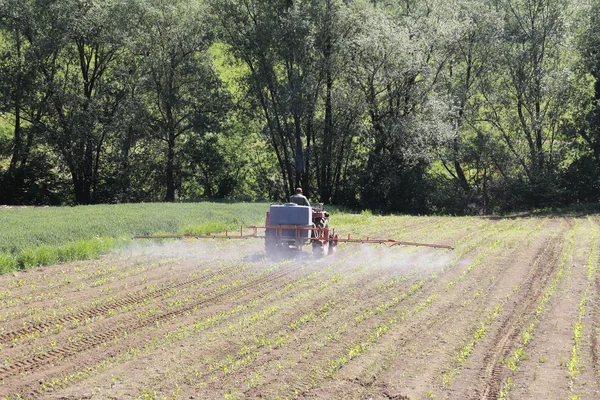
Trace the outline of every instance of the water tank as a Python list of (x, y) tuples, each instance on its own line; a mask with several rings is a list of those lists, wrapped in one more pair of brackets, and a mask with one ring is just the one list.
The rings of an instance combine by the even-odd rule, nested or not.
[[(294, 203), (289, 203), (282, 205), (270, 205), (270, 212), (269, 225), (296, 225), (308, 227), (312, 224), (312, 208), (308, 206), (301, 206)], [(296, 236), (296, 232), (291, 230), (289, 231), (286, 230), (281, 233), (282, 236), (289, 236), (293, 237)], [(301, 231), (301, 237), (310, 237), (310, 231)]]

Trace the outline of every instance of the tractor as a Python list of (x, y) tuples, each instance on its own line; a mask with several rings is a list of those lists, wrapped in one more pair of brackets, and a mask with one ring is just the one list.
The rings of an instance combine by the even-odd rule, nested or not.
[(272, 205), (266, 215), (266, 221), (265, 226), (249, 226), (245, 229), (252, 229), (251, 233), (244, 232), (244, 227), (240, 225), (239, 234), (233, 234), (227, 230), (223, 233), (213, 234), (209, 232), (202, 234), (137, 235), (133, 238), (140, 239), (196, 238), (201, 239), (264, 239), (266, 252), (268, 256), (291, 251), (302, 251), (303, 245), (311, 244), (313, 255), (318, 258), (335, 253), (339, 243), (372, 243), (387, 244), (391, 246), (421, 246), (445, 249), (453, 249), (451, 245), (413, 242), (382, 238), (351, 238), (350, 235), (341, 239), (329, 225), (329, 212), (325, 211), (322, 203), (318, 203), (316, 207), (305, 206), (292, 203)]
[(281, 205), (271, 205), (266, 217), (265, 230), (265, 245), (266, 253), (270, 256), (290, 251), (301, 251), (304, 246), (311, 243), (313, 255), (318, 258), (334, 253), (337, 247), (337, 237), (334, 232), (329, 230), (329, 214), (324, 208), (323, 203), (318, 203), (316, 207), (304, 206), (293, 203), (289, 203)]

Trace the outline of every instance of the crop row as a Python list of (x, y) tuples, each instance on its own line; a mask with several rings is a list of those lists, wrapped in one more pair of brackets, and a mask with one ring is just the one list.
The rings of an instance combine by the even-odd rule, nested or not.
[[(243, 288), (241, 288), (240, 290), (241, 292)], [(290, 262), (286, 263), (289, 264), (289, 263)], [(289, 267), (289, 266), (288, 265), (288, 267)]]
[(584, 328), (583, 323), (583, 319), (586, 312), (586, 306), (588, 302), (588, 296), (595, 279), (597, 260), (596, 250), (597, 238), (597, 227), (593, 220), (589, 218), (589, 222), (592, 227), (592, 238), (586, 266), (587, 274), (587, 283), (581, 299), (578, 306), (578, 314), (577, 321), (571, 325), (573, 334), (572, 341), (571, 357), (568, 363), (568, 369), (569, 389), (573, 394), (569, 397), (573, 400), (580, 398), (580, 394), (573, 393), (577, 376), (581, 372), (580, 361), (580, 347), (583, 335)]
[[(374, 328), (375, 333), (368, 336), (362, 343), (374, 343), (378, 338), (383, 336), (387, 332), (390, 325), (395, 326), (400, 322), (404, 321), (413, 316), (410, 310), (396, 311), (395, 317), (390, 318)], [(435, 291), (427, 290), (428, 297), (414, 307), (413, 313), (418, 313), (430, 306), (439, 298), (446, 298), (446, 294), (439, 294)], [(362, 355), (369, 346), (361, 345), (361, 343), (357, 343), (352, 349), (352, 358), (356, 358), (357, 353)], [(348, 359), (350, 351), (345, 354), (341, 354), (338, 358), (330, 361), (335, 365), (339, 365), (340, 360)], [(465, 271), (472, 271), (474, 267), (480, 263), (481, 259), (475, 261), (466, 268)], [(508, 229), (508, 232), (522, 229), (522, 226), (514, 226)], [(459, 307), (453, 307), (452, 312), (459, 312), (462, 307), (467, 305), (463, 304)], [(445, 285), (444, 293), (454, 285)], [(421, 332), (427, 327), (420, 326), (419, 332)], [(326, 370), (327, 362), (320, 366)], [(376, 375), (379, 372), (371, 371), (370, 374)], [(438, 274), (434, 273), (431, 278), (436, 278)], [(498, 246), (493, 244), (489, 247), (494, 248)], [(487, 239), (484, 235), (483, 240)], [(380, 361), (379, 365), (383, 365)]]
[[(180, 294), (180, 289), (190, 287), (205, 287), (228, 278), (246, 269), (248, 265), (242, 264), (229, 270), (225, 269), (197, 278), (189, 280), (171, 282), (160, 288), (150, 285), (146, 285), (143, 290), (117, 298), (111, 295), (103, 299), (94, 299), (87, 305), (77, 307), (71, 306), (61, 309), (59, 314), (56, 307), (44, 315), (28, 312), (33, 318), (21, 331), (28, 333), (36, 329), (43, 330), (49, 326), (53, 326), (57, 323), (62, 323), (106, 315), (111, 316), (121, 313), (129, 312), (138, 307), (143, 306), (158, 296), (175, 296)], [(0, 332), (0, 339), (8, 334)]]
[[(525, 349), (533, 338), (534, 333), (542, 317), (548, 302), (552, 297), (556, 291), (566, 271), (566, 265), (568, 259), (572, 253), (575, 241), (575, 237), (578, 227), (578, 222), (575, 222), (567, 241), (567, 245), (561, 256), (560, 265), (549, 287), (547, 288), (538, 304), (534, 314), (533, 319), (522, 335), (520, 341), (517, 345), (515, 350), (504, 362), (513, 375), (515, 373), (521, 360), (525, 359)], [(508, 395), (513, 383), (510, 374), (506, 379), (500, 390), (498, 395), (499, 399), (507, 399)]]
[[(190, 336), (204, 331), (209, 328), (221, 323), (247, 309), (256, 307), (262, 295), (244, 303), (234, 307), (228, 312), (220, 312), (201, 319), (187, 327), (181, 326), (174, 332), (167, 332), (162, 340), (157, 340), (157, 336), (151, 343), (146, 343), (143, 347), (139, 348), (129, 346), (118, 356), (113, 357), (109, 360), (104, 360), (97, 365), (93, 370), (99, 371), (112, 362), (119, 361), (125, 361), (146, 351), (150, 351), (155, 350), (175, 341), (179, 341)], [(71, 372), (60, 378), (55, 378), (54, 383), (45, 385), (48, 387), (57, 387), (59, 382), (72, 381), (74, 376), (88, 375), (91, 371), (89, 368), (85, 371)], [(258, 323), (260, 318), (251, 317), (247, 323)], [(116, 338), (110, 345), (118, 343), (120, 339)], [(272, 314), (275, 310), (272, 307), (268, 314)], [(161, 325), (147, 328), (153, 329)], [(227, 330), (231, 330), (228, 326)]]
[[(459, 374), (461, 369), (468, 361), (474, 349), (491, 329), (493, 324), (504, 311), (505, 306), (512, 297), (521, 290), (521, 285), (517, 285), (504, 296), (500, 302), (492, 306), (490, 311), (481, 319), (476, 322), (470, 332), (468, 337), (463, 343), (454, 357), (452, 365), (445, 369), (441, 376), (442, 386), (447, 387)], [(544, 248), (533, 261), (529, 269), (530, 274), (534, 272), (545, 254), (549, 249), (558, 233), (557, 231), (546, 243)], [(478, 298), (484, 295), (485, 291), (479, 288), (470, 299)], [(533, 231), (539, 230), (543, 224), (540, 224), (531, 231), (526, 232), (527, 237), (531, 240)], [(473, 264), (477, 265), (482, 261), (478, 258)], [(460, 307), (465, 308), (468, 304), (462, 303)], [(495, 248), (497, 241), (491, 245)], [(506, 265), (506, 261), (501, 264)], [(449, 284), (448, 287), (453, 286)]]
[[(188, 282), (143, 294), (128, 296), (131, 301), (124, 300), (110, 303), (110, 307), (104, 307), (88, 309), (75, 314), (49, 321), (36, 327), (35, 325), (23, 330), (26, 332), (12, 338), (13, 347), (20, 342), (31, 343), (34, 339), (50, 334), (58, 334), (65, 328), (77, 329), (82, 321), (87, 325), (89, 321), (99, 321), (106, 317), (114, 317), (120, 314), (127, 314), (139, 310), (135, 315), (138, 320), (144, 320), (160, 314), (176, 311), (187, 307), (194, 302), (201, 302), (210, 297), (234, 289), (238, 286), (245, 285), (257, 277), (249, 275), (242, 281), (237, 281), (230, 278), (249, 267), (243, 264), (199, 278), (193, 281)], [(210, 293), (196, 292), (181, 292), (178, 286), (190, 289), (186, 286), (199, 287), (215, 286)], [(284, 262), (261, 272), (262, 277), (267, 275), (288, 262)], [(167, 297), (162, 306), (153, 306), (155, 299), (158, 295)], [(228, 283), (218, 284), (226, 280)], [(176, 296), (170, 301), (170, 296)], [(28, 353), (21, 356), (26, 358)]]

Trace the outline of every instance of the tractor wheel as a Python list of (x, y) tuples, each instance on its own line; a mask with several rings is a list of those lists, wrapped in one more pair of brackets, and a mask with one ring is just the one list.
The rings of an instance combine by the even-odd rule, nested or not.
[(271, 257), (275, 256), (278, 252), (278, 249), (277, 242), (276, 238), (266, 238), (265, 243), (265, 249), (267, 257)]
[[(328, 220), (324, 219), (320, 219), (316, 221), (316, 228), (323, 229), (328, 229)], [(321, 231), (315, 232), (315, 237), (324, 239), (324, 232), (320, 230)]]
[(318, 241), (313, 243), (313, 254), (314, 258), (321, 258), (327, 255), (328, 254), (329, 244), (328, 242), (324, 242)]
[(329, 237), (328, 248), (328, 254), (331, 255), (336, 253), (337, 248), (337, 244), (338, 244), (336, 240), (333, 240), (338, 238), (338, 236), (336, 233), (335, 238), (331, 233)]

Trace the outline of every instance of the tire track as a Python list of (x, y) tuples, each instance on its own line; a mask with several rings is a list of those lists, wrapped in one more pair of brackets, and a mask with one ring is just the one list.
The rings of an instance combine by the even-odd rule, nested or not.
[(131, 317), (121, 325), (82, 339), (76, 343), (72, 343), (63, 347), (53, 349), (41, 355), (37, 355), (29, 359), (18, 361), (8, 366), (0, 369), (0, 380), (19, 374), (25, 373), (36, 370), (54, 361), (63, 359), (80, 353), (103, 344), (126, 332), (128, 334), (158, 323), (165, 322), (194, 310), (199, 307), (214, 302), (227, 296), (270, 283), (286, 276), (296, 268), (303, 261), (299, 261), (288, 266), (247, 283), (224, 291), (209, 298), (200, 300), (180, 309), (164, 313), (141, 321)]
[[(417, 346), (422, 337), (424, 331), (440, 330), (450, 329), (448, 325), (452, 326), (457, 317), (463, 316), (463, 310), (467, 310), (474, 301), (474, 297), (459, 303), (451, 303), (441, 307), (435, 311), (436, 318), (429, 318), (417, 323), (413, 323), (407, 330), (402, 332), (402, 347), (405, 348), (412, 346)], [(378, 376), (383, 375), (384, 371), (388, 369), (387, 361), (398, 357), (392, 351), (389, 356), (384, 356), (386, 363), (375, 370), (370, 370), (369, 374), (373, 376)], [(451, 298), (452, 291), (455, 290), (455, 284), (450, 287), (445, 287), (439, 298), (444, 299)], [(376, 382), (355, 378), (347, 381), (357, 383), (364, 387), (373, 386)], [(517, 251), (513, 251), (508, 257), (506, 262), (505, 260), (502, 265), (516, 261), (519, 255)], [(491, 281), (482, 287), (484, 293), (489, 293), (493, 287), (498, 283), (494, 280)], [(483, 315), (485, 308), (485, 303), (482, 302), (473, 312)], [(535, 265), (542, 251), (541, 249), (540, 252), (531, 258), (531, 263)], [(455, 354), (448, 352), (449, 357)], [(542, 246), (543, 250), (547, 246)]]
[[(505, 367), (502, 362), (510, 353), (515, 343), (520, 337), (524, 322), (528, 320), (535, 311), (535, 307), (544, 292), (547, 282), (552, 279), (553, 273), (558, 266), (555, 261), (560, 248), (561, 237), (558, 233), (548, 240), (548, 244), (538, 252), (536, 259), (537, 268), (533, 272), (521, 286), (520, 292), (525, 294), (525, 298), (521, 300), (512, 312), (506, 312), (507, 316), (491, 341), (495, 345), (486, 354), (483, 359), (484, 369), (479, 379), (480, 387), (474, 389), (474, 393), (471, 399), (494, 399), (496, 393), (498, 393), (504, 381), (504, 371)], [(540, 282), (539, 288), (534, 287)]]
[(176, 290), (184, 289), (195, 285), (219, 275), (226, 271), (239, 269), (239, 265), (232, 268), (226, 268), (191, 279), (173, 282), (159, 289), (144, 293), (140, 291), (110, 303), (71, 314), (66, 316), (49, 319), (43, 322), (33, 322), (22, 328), (0, 334), (0, 344), (9, 344), (13, 339), (37, 332), (42, 332), (53, 327), (58, 324), (65, 324), (75, 320), (84, 320), (106, 315), (114, 310), (143, 302), (147, 300), (160, 298), (168, 295), (171, 291)]

